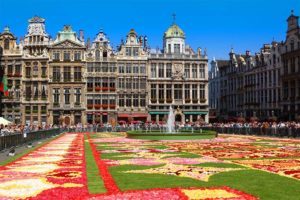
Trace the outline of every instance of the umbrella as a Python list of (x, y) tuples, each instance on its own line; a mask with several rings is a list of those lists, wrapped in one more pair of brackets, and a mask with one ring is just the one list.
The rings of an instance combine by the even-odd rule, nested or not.
[(123, 120), (121, 120), (117, 122), (120, 124), (123, 124), (127, 122)]
[(0, 117), (0, 124), (7, 125), (11, 124), (12, 122), (9, 121), (2, 117)]

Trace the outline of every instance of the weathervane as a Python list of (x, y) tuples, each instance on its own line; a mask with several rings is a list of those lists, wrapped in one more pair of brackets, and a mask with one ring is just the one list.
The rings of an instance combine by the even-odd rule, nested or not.
[(176, 18), (176, 14), (174, 13), (172, 14), (173, 20), (173, 24), (175, 24)]

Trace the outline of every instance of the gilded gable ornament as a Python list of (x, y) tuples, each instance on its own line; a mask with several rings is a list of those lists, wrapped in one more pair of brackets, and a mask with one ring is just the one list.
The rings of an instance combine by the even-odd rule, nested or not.
[(184, 75), (183, 70), (183, 65), (181, 64), (174, 64), (174, 72), (172, 74), (172, 78), (175, 79), (182, 79)]

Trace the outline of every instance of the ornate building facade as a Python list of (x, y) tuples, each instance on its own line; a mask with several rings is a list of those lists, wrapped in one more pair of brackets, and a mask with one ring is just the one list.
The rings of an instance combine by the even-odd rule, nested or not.
[(51, 44), (49, 48), (49, 72), (50, 76), (49, 89), (49, 123), (54, 124), (62, 123), (68, 125), (80, 123), (84, 122), (86, 117), (85, 108), (85, 90), (86, 86), (84, 77), (83, 77), (86, 68), (85, 63), (85, 50), (86, 48), (82, 36), (79, 39), (76, 34), (68, 24), (58, 34), (56, 39)]
[[(298, 17), (292, 13), (287, 20), (288, 24), (288, 28), (285, 42), (276, 42), (274, 41), (270, 44), (264, 44), (260, 51), (253, 56), (247, 51), (245, 55), (236, 55), (232, 50), (229, 55), (229, 60), (225, 61), (216, 61), (219, 73), (219, 77), (213, 77), (209, 80), (211, 84), (219, 80), (220, 84), (216, 90), (220, 90), (219, 104), (216, 108), (219, 117), (223, 119), (244, 118), (248, 119), (273, 120), (293, 120), (300, 119), (300, 103), (298, 102), (300, 91), (299, 71), (300, 69), (300, 31)], [(210, 98), (213, 99), (214, 93), (210, 93)], [(216, 105), (211, 104), (212, 108)]]
[(91, 45), (88, 39), (86, 43), (82, 31), (77, 35), (70, 26), (64, 26), (63, 30), (58, 33), (56, 39), (51, 39), (45, 29), (45, 19), (35, 16), (29, 20), (28, 32), (18, 46), (15, 36), (7, 28), (0, 36), (0, 42), (3, 53), (1, 57), (1, 65), (9, 79), (10, 95), (4, 101), (4, 116), (16, 123), (41, 125), (48, 124), (54, 124), (71, 125), (79, 123), (101, 123), (123, 121), (129, 122), (136, 121), (161, 121), (166, 120), (166, 116), (170, 106), (174, 108), (177, 122), (193, 122), (199, 120), (208, 121), (208, 74), (206, 53), (202, 54), (200, 49), (195, 53), (185, 42), (185, 34), (175, 23), (166, 31), (163, 38), (163, 50), (149, 50), (146, 36), (139, 36), (132, 28), (127, 35), (126, 41), (122, 41), (118, 49), (113, 49), (107, 36), (102, 30), (97, 35)]
[(131, 29), (126, 38), (126, 42), (122, 42), (116, 55), (118, 70), (117, 76), (118, 78), (117, 93), (118, 105), (117, 109), (118, 113), (118, 121), (122, 120), (127, 121), (146, 121), (148, 114), (146, 109), (147, 89), (146, 85), (147, 81), (147, 74), (146, 70), (148, 55), (144, 48), (143, 42), (143, 37), (137, 35), (134, 29)]
[(208, 75), (207, 66), (208, 60), (206, 55), (202, 55), (200, 48), (196, 54), (189, 46), (185, 44), (185, 33), (175, 23), (164, 33), (163, 40), (163, 51), (156, 50), (150, 54), (148, 65), (148, 90), (150, 94), (148, 104), (149, 114), (149, 118), (152, 121), (165, 121), (169, 112), (169, 107), (172, 106), (175, 110), (175, 120), (182, 123), (189, 122), (194, 122), (202, 119), (208, 122)]
[(21, 43), (23, 49), (22, 60), (22, 101), (22, 122), (28, 124), (34, 124), (39, 125), (48, 123), (48, 118), (47, 113), (49, 101), (48, 100), (48, 75), (49, 69), (48, 65), (49, 61), (48, 48), (50, 44), (50, 36), (46, 33), (45, 24), (45, 19), (35, 16), (28, 21), (29, 23), (28, 27), (27, 32), (24, 39)]
[(117, 75), (117, 64), (116, 57), (111, 46), (107, 36), (102, 29), (97, 35), (90, 48), (88, 48), (86, 55), (87, 68), (87, 72), (85, 73), (86, 79), (87, 89), (86, 93), (87, 117), (87, 123), (103, 123), (115, 121), (117, 117)]
[(2, 111), (3, 115), (7, 117), (7, 119), (15, 123), (21, 123), (21, 91), (22, 65), (22, 48), (17, 43), (17, 39), (10, 31), (9, 27), (5, 27), (4, 31), (0, 35), (0, 46), (2, 50), (2, 55), (0, 58), (1, 67), (4, 73), (7, 77), (7, 82), (9, 94), (5, 97), (3, 97), (2, 101), (3, 105), (0, 106), (4, 108)]

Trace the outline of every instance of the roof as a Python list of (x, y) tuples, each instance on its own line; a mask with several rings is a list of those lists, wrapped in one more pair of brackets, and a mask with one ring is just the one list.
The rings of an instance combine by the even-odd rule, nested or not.
[(167, 38), (171, 38), (175, 37), (176, 39), (176, 37), (179, 38), (185, 38), (185, 33), (183, 31), (178, 25), (174, 24), (173, 25), (172, 24), (164, 34), (164, 37)]
[(30, 23), (44, 23), (45, 21), (45, 19), (38, 16), (35, 16), (27, 21)]

